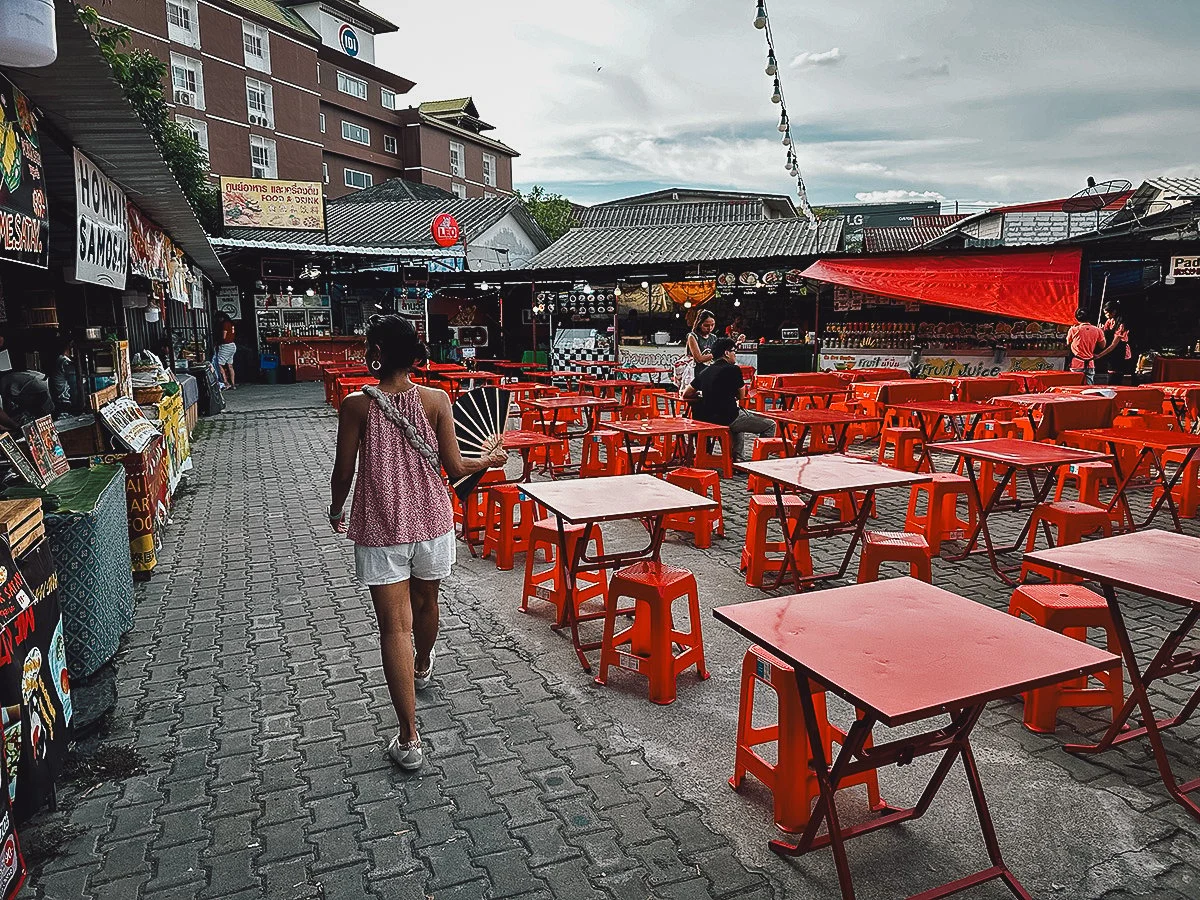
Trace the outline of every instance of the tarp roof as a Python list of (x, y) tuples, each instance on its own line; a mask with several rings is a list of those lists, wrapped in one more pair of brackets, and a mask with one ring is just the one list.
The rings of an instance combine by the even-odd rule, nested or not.
[(928, 255), (907, 254), (899, 257), (872, 257), (864, 259), (819, 260), (803, 272), (804, 277), (840, 285), (871, 294), (1008, 316), (1071, 324), (1078, 306), (1082, 251), (1076, 247), (1041, 251)]

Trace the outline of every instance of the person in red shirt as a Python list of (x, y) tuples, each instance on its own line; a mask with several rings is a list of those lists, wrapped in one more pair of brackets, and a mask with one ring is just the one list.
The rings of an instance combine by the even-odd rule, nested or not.
[(224, 312), (218, 314), (218, 325), (220, 336), (220, 342), (216, 350), (215, 359), (224, 388), (232, 389), (236, 387), (235, 382), (234, 361), (237, 349), (236, 338), (236, 329), (232, 319)]
[(1070, 363), (1071, 371), (1084, 371), (1086, 383), (1093, 384), (1095, 376), (1095, 360), (1099, 351), (1104, 349), (1106, 342), (1104, 331), (1089, 321), (1089, 317), (1084, 307), (1076, 310), (1076, 324), (1069, 329), (1067, 335), (1067, 344), (1072, 358)]

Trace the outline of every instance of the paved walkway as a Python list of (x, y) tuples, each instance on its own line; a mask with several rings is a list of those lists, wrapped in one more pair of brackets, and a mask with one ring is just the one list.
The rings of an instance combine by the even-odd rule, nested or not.
[[(520, 576), (465, 553), (443, 592), (444, 609), (435, 686), (420, 699), (420, 722), (431, 751), (425, 770), (406, 777), (382, 753), (395, 722), (383, 683), (370, 600), (353, 580), (351, 547), (329, 533), (325, 513), (335, 420), (314, 385), (242, 388), (229, 396), (230, 411), (204, 424), (195, 448), (195, 485), (177, 503), (155, 578), (138, 589), (137, 620), (119, 658), (119, 705), (62, 794), (59, 812), (40, 815), (21, 835), (37, 857), (29, 892), (52, 900), (143, 900), (273, 898), (632, 898), (824, 898), (838, 896), (832, 859), (823, 852), (789, 863), (765, 850), (773, 831), (767, 794), (752, 784), (737, 795), (728, 788), (743, 641), (710, 618), (711, 606), (759, 595), (743, 585), (735, 564), (745, 521), (745, 491), (726, 480), (727, 537), (703, 552), (672, 538), (664, 558), (693, 569), (700, 579), (710, 681), (680, 678), (680, 701), (666, 708), (650, 706), (639, 678), (618, 673), (601, 689), (578, 668), (568, 642), (548, 628), (548, 608), (519, 613)], [(1020, 703), (993, 703), (976, 732), (976, 750), (1007, 860), (1034, 896), (1062, 898), (1193, 898), (1200, 895), (1200, 826), (1166, 798), (1140, 745), (1085, 762), (1061, 752), (1067, 736), (1100, 728), (1103, 715), (1064, 713), (1057, 736), (1034, 736), (1020, 727)], [(925, 819), (855, 842), (850, 853), (864, 899), (906, 896), (986, 863), (963, 778), (956, 772)], [(974, 562), (935, 565), (935, 582), (998, 607), (1008, 598), (989, 570)], [(880, 776), (885, 799), (910, 803), (928, 759)], [(1194, 727), (1171, 739), (1170, 748), (1184, 771), (1200, 772)], [(1135, 617), (1140, 639), (1162, 635), (1160, 612), (1147, 604)], [(843, 799), (846, 817), (865, 819), (865, 794), (851, 788)], [(848, 721), (850, 709), (831, 700), (831, 713)], [(971, 897), (1008, 897), (993, 885)]]

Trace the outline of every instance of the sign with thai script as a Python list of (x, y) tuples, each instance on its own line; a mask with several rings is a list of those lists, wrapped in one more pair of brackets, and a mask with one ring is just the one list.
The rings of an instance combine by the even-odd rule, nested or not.
[(121, 290), (125, 289), (129, 260), (129, 233), (127, 199), (123, 191), (76, 148), (74, 154), (77, 220), (75, 274), (76, 280)]
[(229, 178), (221, 177), (220, 181), (223, 221), (226, 226), (307, 230), (321, 230), (325, 227), (322, 187), (319, 182), (310, 182), (245, 178)]
[(0, 76), (0, 258), (46, 269), (48, 265), (48, 213), (38, 132), (39, 113), (19, 90)]

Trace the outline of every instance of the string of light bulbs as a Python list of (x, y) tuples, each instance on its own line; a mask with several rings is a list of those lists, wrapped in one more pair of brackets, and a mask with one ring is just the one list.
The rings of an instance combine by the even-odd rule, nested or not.
[(787, 149), (785, 169), (796, 179), (799, 204), (802, 212), (814, 228), (817, 224), (817, 218), (808, 200), (805, 182), (800, 169), (792, 138), (790, 118), (788, 114), (785, 95), (780, 77), (772, 28), (765, 0), (756, 0), (756, 11), (753, 25), (764, 32), (768, 49), (765, 73), (773, 78), (773, 92), (771, 98), (772, 102), (780, 106), (780, 121), (777, 130), (783, 134), (782, 143)]

